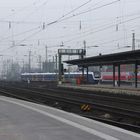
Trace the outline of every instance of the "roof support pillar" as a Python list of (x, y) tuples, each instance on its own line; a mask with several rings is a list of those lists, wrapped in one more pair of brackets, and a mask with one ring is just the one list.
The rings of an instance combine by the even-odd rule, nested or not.
[(115, 64), (113, 64), (113, 85), (115, 88)]
[(84, 66), (82, 66), (82, 81), (83, 83), (84, 75)]
[(88, 79), (88, 65), (87, 67), (87, 74), (86, 79), (87, 77), (87, 84), (89, 82)]
[(62, 75), (61, 68), (62, 70), (61, 65), (62, 67), (61, 63), (62, 59), (61, 61), (62, 57), (61, 54), (58, 54), (59, 60), (59, 81), (63, 80), (62, 79)]
[(120, 64), (118, 64), (118, 87), (120, 87), (120, 74), (121, 76), (120, 69)]
[(136, 60), (135, 65), (135, 88), (137, 88), (137, 76), (138, 68), (138, 64)]
[(82, 66), (82, 76), (84, 76), (84, 66)]

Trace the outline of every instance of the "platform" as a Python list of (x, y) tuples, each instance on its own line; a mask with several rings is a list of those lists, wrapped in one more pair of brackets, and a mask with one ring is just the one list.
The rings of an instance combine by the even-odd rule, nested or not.
[(128, 86), (114, 87), (111, 85), (95, 84), (88, 84), (90, 85), (86, 84), (76, 85), (72, 84), (68, 83), (70, 84), (64, 84), (58, 85), (58, 87), (67, 88), (77, 89), (91, 91), (99, 92), (108, 93), (120, 94), (124, 94), (133, 95), (140, 96), (140, 88), (135, 88)]
[(112, 126), (82, 117), (81, 117), (77, 115), (56, 109), (50, 107), (24, 101), (7, 97), (0, 96), (0, 140), (138, 140), (140, 139), (140, 135), (129, 131)]

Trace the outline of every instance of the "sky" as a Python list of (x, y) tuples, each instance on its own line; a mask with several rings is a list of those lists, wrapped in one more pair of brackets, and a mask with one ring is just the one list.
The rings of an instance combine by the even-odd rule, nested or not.
[[(140, 45), (140, 11), (139, 7), (140, 3), (140, 0), (23, 0), (0, 0), (0, 56), (4, 59), (10, 58), (19, 62), (28, 61), (28, 54), (30, 50), (32, 53), (32, 62), (37, 63), (39, 54), (41, 55), (43, 60), (45, 60), (45, 45), (48, 49), (48, 59), (51, 61), (56, 53), (57, 55), (57, 50), (61, 48), (66, 49), (80, 49), (84, 48), (83, 41), (86, 40), (86, 57), (95, 56), (100, 54), (98, 53), (106, 54), (131, 50), (132, 48), (126, 46), (132, 46), (132, 33), (135, 32), (136, 44), (136, 49), (139, 49)], [(63, 47), (61, 46), (63, 43)]]

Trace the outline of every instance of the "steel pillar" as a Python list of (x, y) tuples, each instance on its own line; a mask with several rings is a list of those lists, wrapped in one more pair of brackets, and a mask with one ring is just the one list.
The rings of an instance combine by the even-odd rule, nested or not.
[(115, 64), (113, 64), (113, 85), (115, 88)]
[(135, 63), (135, 88), (137, 88), (137, 77), (138, 67), (137, 60)]
[(120, 64), (118, 64), (118, 87), (120, 87), (120, 74), (121, 76), (120, 69)]
[(89, 82), (88, 79), (88, 66), (87, 68), (87, 74), (86, 79), (87, 77), (87, 84)]
[(58, 54), (59, 60), (59, 80), (60, 82), (62, 78), (61, 67), (61, 62), (62, 58), (61, 54)]

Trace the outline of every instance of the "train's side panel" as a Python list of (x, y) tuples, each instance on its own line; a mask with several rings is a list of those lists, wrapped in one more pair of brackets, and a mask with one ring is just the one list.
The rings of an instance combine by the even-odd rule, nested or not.
[[(34, 81), (57, 81), (58, 77), (59, 76), (55, 73), (23, 73), (25, 74), (21, 74), (21, 79), (24, 81), (29, 81), (27, 80)], [(82, 73), (74, 72), (76, 73), (65, 73), (64, 76), (65, 81), (72, 81), (70, 80), (80, 78), (82, 77)], [(100, 76), (92, 72), (89, 72), (88, 75), (88, 82), (91, 83), (97, 83), (99, 81), (100, 77)], [(87, 76), (85, 73), (84, 75), (84, 79), (86, 82), (87, 78)]]
[(21, 80), (26, 81), (28, 80), (33, 81), (56, 81), (57, 79), (57, 78), (56, 74), (51, 74), (43, 73), (45, 74), (40, 73), (36, 74), (38, 73), (33, 74), (35, 73), (30, 73), (32, 74), (28, 73), (26, 74), (21, 74)]
[[(70, 82), (72, 78), (73, 79), (76, 79), (74, 80), (78, 79), (82, 80), (86, 82), (87, 82), (87, 74), (84, 74), (84, 80), (82, 77), (82, 73), (65, 73), (64, 77), (66, 82)], [(88, 75), (88, 82), (89, 84), (93, 84), (98, 83), (100, 79), (99, 75), (99, 73), (97, 77), (97, 75), (95, 76), (93, 72), (89, 72)]]
[[(121, 72), (120, 79), (122, 81), (133, 81), (135, 79), (135, 75), (134, 72)], [(102, 76), (101, 80), (102, 78), (102, 81), (109, 81), (113, 80), (113, 72), (103, 72), (101, 78)], [(118, 73), (115, 73), (115, 80), (118, 80)], [(140, 76), (138, 73), (138, 80), (140, 80)]]

